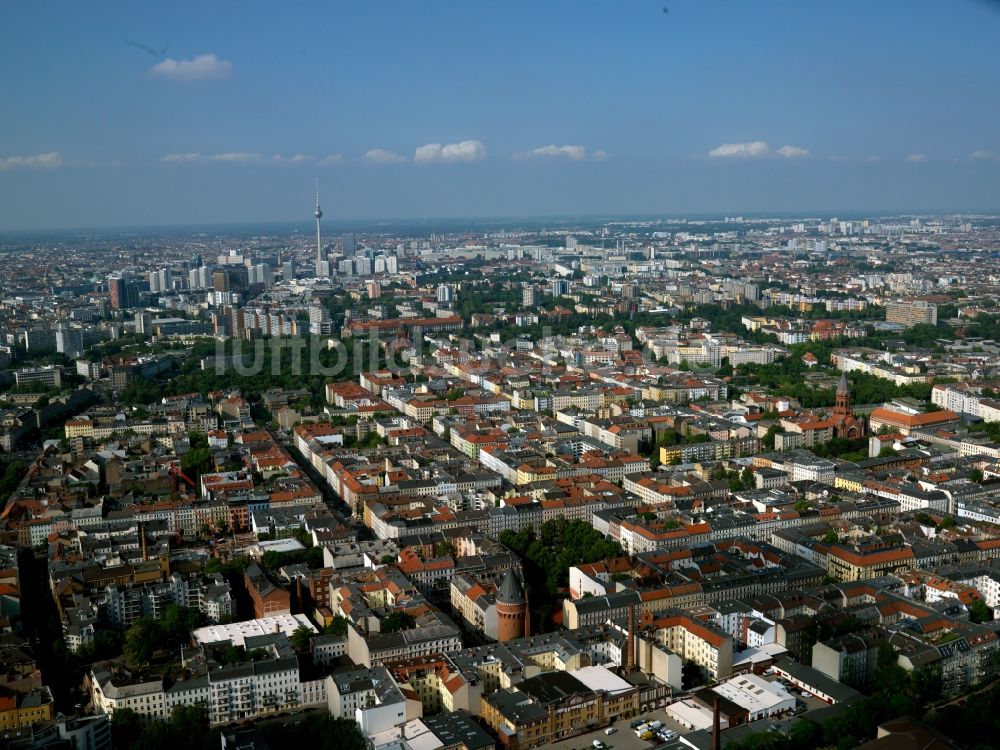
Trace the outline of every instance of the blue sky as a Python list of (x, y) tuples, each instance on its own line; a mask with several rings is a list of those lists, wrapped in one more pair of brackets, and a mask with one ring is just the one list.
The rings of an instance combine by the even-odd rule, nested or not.
[[(332, 219), (570, 214), (965, 209), (1000, 209), (1000, 3), (983, 0), (584, 0), (515, 2), (357, 0), (325, 3), (0, 3), (0, 102), (0, 229), (283, 220), (310, 217), (314, 178), (320, 178), (326, 216)], [(164, 55), (143, 51), (125, 40), (136, 41)]]

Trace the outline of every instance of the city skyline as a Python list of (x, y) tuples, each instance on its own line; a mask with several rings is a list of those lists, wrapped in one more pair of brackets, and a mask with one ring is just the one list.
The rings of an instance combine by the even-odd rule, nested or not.
[(61, 8), (46, 11), (8, 5), (0, 13), (11, 39), (0, 52), (0, 64), (19, 73), (0, 84), (9, 112), (0, 144), (0, 230), (14, 230), (299, 220), (315, 177), (324, 180), (328, 220), (443, 217), (848, 211), (996, 210), (1000, 173), (997, 104), (988, 94), (1000, 81), (1000, 67), (991, 51), (1000, 16), (995, 3), (967, 0), (944, 7), (931, 2), (841, 3), (674, 3), (665, 15), (660, 4), (554, 3), (541, 7), (520, 3), (468, 8), (452, 3), (315, 6), (294, 16), (246, 6), (199, 8), (199, 24), (192, 28), (186, 6)]

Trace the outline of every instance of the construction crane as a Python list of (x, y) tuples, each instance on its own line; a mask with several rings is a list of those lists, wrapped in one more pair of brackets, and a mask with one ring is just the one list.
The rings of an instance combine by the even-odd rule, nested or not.
[(179, 488), (179, 479), (183, 479), (184, 482), (193, 489), (196, 487), (195, 482), (183, 472), (179, 465), (176, 461), (170, 464), (168, 470), (172, 480), (172, 499), (177, 499)]

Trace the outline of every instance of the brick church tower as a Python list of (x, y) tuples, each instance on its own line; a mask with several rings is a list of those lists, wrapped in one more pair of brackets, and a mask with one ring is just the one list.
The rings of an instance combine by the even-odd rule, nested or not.
[(855, 416), (851, 407), (851, 401), (848, 383), (845, 372), (841, 377), (836, 393), (835, 407), (830, 415), (835, 437), (854, 439), (864, 437), (866, 430), (864, 421)]

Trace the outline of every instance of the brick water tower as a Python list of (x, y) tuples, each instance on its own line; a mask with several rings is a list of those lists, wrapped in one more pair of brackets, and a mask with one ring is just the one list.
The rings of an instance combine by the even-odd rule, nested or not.
[(496, 607), (498, 622), (498, 641), (504, 642), (525, 636), (525, 628), (527, 609), (526, 597), (521, 583), (514, 571), (508, 570), (505, 574), (500, 586), (496, 594)]

